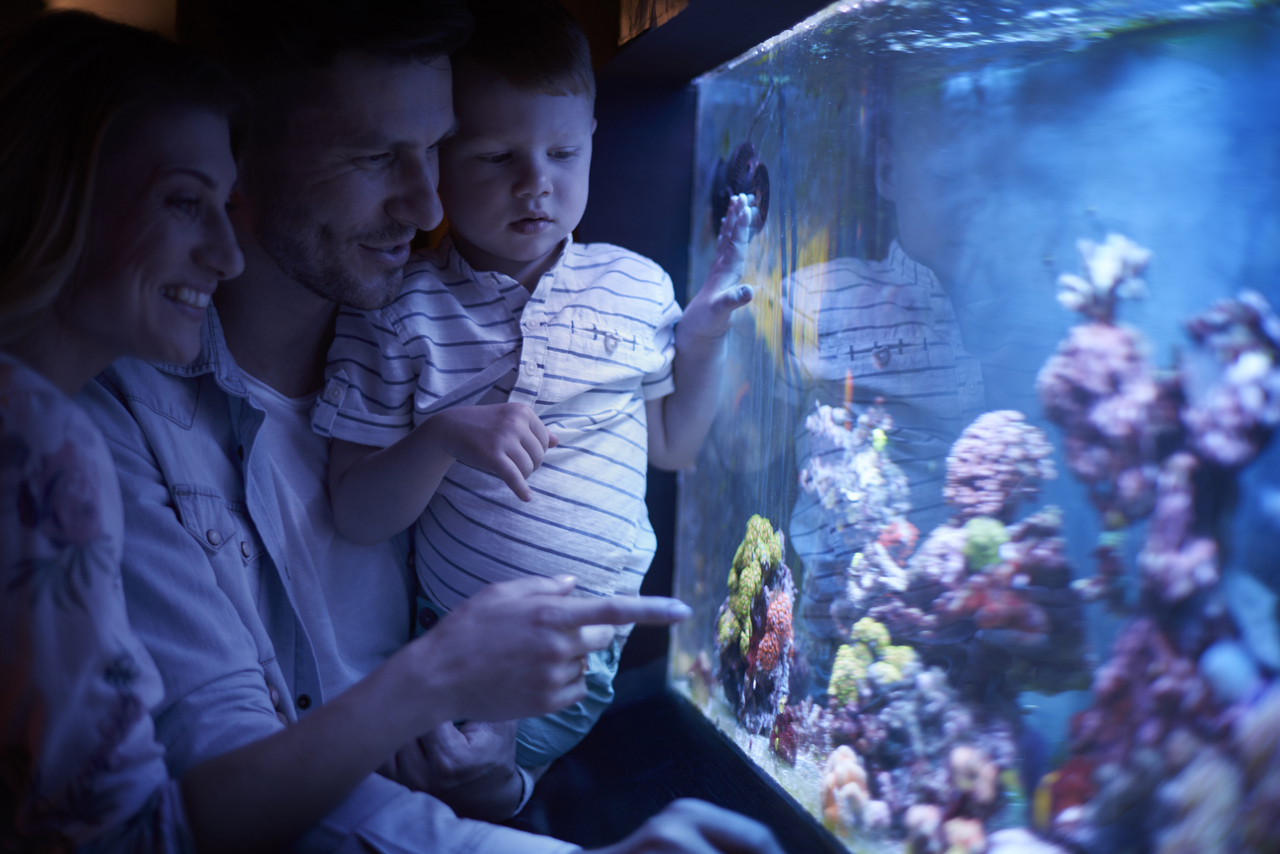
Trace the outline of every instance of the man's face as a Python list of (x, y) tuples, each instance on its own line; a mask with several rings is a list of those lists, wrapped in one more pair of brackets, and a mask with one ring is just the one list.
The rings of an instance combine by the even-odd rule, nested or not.
[(250, 145), (242, 159), (242, 208), (235, 213), (239, 229), (248, 232), (284, 274), (327, 299), (370, 310), (389, 303), (399, 291), (410, 243), (417, 231), (433, 229), (443, 218), (436, 190), (439, 173), (437, 146), (454, 128), (450, 70), (447, 58), (430, 63), (390, 62), (357, 53), (345, 53), (326, 69), (308, 72), (300, 84), (305, 90), (293, 98), (276, 99), (288, 105), (276, 131)]
[(443, 147), (440, 189), (455, 240), (473, 266), (512, 275), (551, 256), (581, 219), (587, 202), (594, 122), (591, 100), (586, 96), (544, 94), (517, 89), (501, 77), (485, 69), (467, 66), (457, 88), (459, 133)]

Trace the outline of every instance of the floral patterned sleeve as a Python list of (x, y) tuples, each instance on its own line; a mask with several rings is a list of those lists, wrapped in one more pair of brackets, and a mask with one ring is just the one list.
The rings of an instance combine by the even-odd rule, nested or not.
[(162, 852), (193, 851), (178, 784), (167, 776), (162, 747), (155, 741), (149, 709), (162, 698), (163, 687), (151, 658), (129, 629), (120, 574), (123, 522), (120, 491), (110, 455), (101, 434), (80, 409), (43, 378), (0, 353), (0, 740), (0, 850)]

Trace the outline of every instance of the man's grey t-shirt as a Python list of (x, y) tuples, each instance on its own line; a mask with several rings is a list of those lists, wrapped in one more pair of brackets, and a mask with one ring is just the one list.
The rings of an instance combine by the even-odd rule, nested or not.
[[(332, 650), (317, 649), (317, 661), (325, 697), (331, 699), (369, 673), (399, 648), (405, 635), (399, 628), (411, 619), (405, 596), (407, 567), (402, 575), (385, 571), (400, 561), (393, 540), (388, 539), (374, 546), (359, 546), (336, 532), (327, 485), (329, 442), (311, 430), (309, 415), (317, 394), (292, 399), (242, 371), (251, 399), (265, 410), (267, 417), (259, 431), (253, 453), (266, 455), (284, 528), (281, 532), (287, 564), (279, 568), (293, 577), (296, 592), (313, 597), (308, 614), (326, 614), (332, 623), (332, 634), (313, 636), (313, 642), (323, 645), (327, 637), (336, 642)], [(250, 582), (260, 589), (259, 578)]]

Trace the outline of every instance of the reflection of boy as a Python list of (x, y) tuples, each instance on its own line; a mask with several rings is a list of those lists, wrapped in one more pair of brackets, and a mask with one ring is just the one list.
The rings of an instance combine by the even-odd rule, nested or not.
[[(900, 235), (881, 262), (842, 257), (798, 271), (784, 284), (791, 325), (804, 325), (812, 335), (788, 335), (788, 381), (801, 405), (800, 418), (810, 415), (816, 403), (838, 405), (844, 398), (847, 380), (852, 379), (854, 414), (880, 398), (893, 419), (887, 453), (909, 478), (911, 508), (907, 518), (925, 534), (948, 516), (942, 497), (946, 455), (962, 429), (984, 410), (984, 387), (980, 363), (965, 351), (951, 300), (932, 270), (913, 259), (922, 257), (946, 269), (959, 223), (948, 224), (938, 215), (947, 202), (939, 175), (947, 171), (944, 148), (932, 145), (927, 131), (907, 132), (893, 144), (882, 141), (877, 150), (876, 183), (881, 197), (895, 203)], [(830, 608), (845, 591), (847, 566), (860, 545), (847, 542), (816, 494), (802, 491), (792, 512), (789, 540), (805, 567), (798, 612), (806, 627), (809, 659), (824, 675), (841, 636)], [(811, 457), (808, 431), (800, 429), (796, 444), (796, 464), (803, 470)]]
[[(681, 316), (669, 278), (654, 262), (614, 245), (574, 243), (571, 236), (585, 209), (591, 148), (594, 83), (585, 36), (555, 2), (480, 3), (475, 37), (455, 58), (454, 93), (460, 132), (441, 151), (440, 191), (452, 232), (440, 247), (406, 268), (402, 294), (379, 312), (342, 311), (330, 357), (328, 385), (315, 410), (314, 428), (335, 438), (331, 462), (331, 491), (337, 525), (354, 540), (378, 540), (414, 524), (416, 571), (427, 596), (438, 608), (452, 609), (489, 583), (531, 575), (574, 575), (580, 595), (636, 594), (656, 547), (644, 504), (646, 464), (675, 468), (691, 464), (711, 422), (731, 311), (751, 299), (750, 288), (738, 284), (752, 211), (745, 197), (736, 198), (725, 221), (717, 262), (707, 283)], [(609, 649), (586, 660), (588, 698), (562, 712), (520, 723), (516, 760), (526, 768), (545, 765), (578, 742), (609, 703), (623, 635)]]

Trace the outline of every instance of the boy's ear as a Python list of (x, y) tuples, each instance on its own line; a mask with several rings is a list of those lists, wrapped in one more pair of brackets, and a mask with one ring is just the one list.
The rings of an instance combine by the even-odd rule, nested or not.
[(882, 198), (888, 201), (896, 201), (896, 173), (894, 161), (893, 147), (886, 138), (880, 137), (876, 144), (874, 173), (877, 192)]

